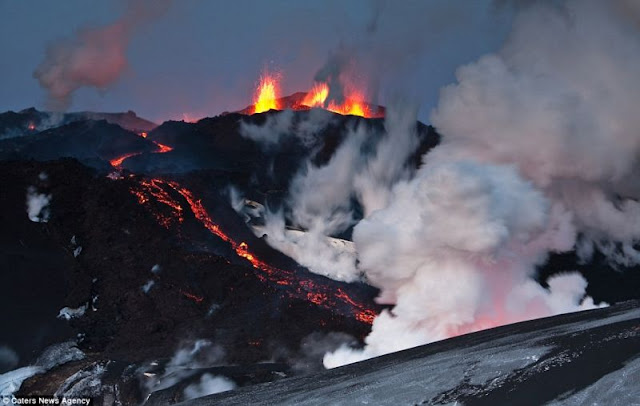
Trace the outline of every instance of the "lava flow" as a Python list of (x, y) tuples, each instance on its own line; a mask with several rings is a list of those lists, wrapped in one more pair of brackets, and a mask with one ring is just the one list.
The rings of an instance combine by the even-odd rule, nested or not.
[[(129, 158), (135, 156), (142, 154), (142, 152), (135, 152), (131, 153), (128, 153), (121, 156), (113, 159), (109, 161), (111, 166), (117, 169), (121, 169), (121, 166), (124, 161)], [(173, 148), (155, 141), (151, 141), (156, 145), (157, 149), (152, 153), (165, 153), (173, 150)], [(143, 138), (147, 138), (148, 133), (142, 132), (137, 135)]]
[(358, 302), (352, 298), (342, 289), (305, 278), (294, 271), (281, 269), (270, 265), (257, 257), (250, 249), (246, 241), (238, 242), (222, 230), (212, 219), (203, 205), (200, 199), (196, 198), (190, 190), (173, 181), (167, 181), (160, 179), (141, 179), (139, 183), (141, 187), (132, 189), (132, 193), (138, 198), (139, 203), (149, 205), (152, 197), (157, 201), (166, 205), (174, 213), (170, 215), (158, 212), (154, 214), (158, 222), (165, 227), (175, 223), (183, 222), (183, 208), (168, 192), (172, 190), (184, 198), (195, 218), (208, 230), (213, 234), (231, 245), (237, 255), (247, 260), (257, 272), (257, 276), (261, 281), (273, 283), (280, 286), (286, 287), (285, 292), (291, 297), (307, 300), (319, 306), (334, 311), (346, 308), (350, 309), (349, 314), (362, 323), (372, 324), (377, 312), (366, 304)]
[(183, 212), (183, 207), (170, 195), (168, 191), (173, 189), (167, 187), (164, 181), (157, 179), (141, 179), (139, 182), (139, 188), (132, 188), (131, 191), (137, 198), (139, 204), (152, 204), (151, 197), (155, 198), (155, 202), (161, 203), (169, 207), (171, 210), (163, 210), (157, 209), (151, 211), (159, 224), (168, 229), (175, 223), (181, 223), (184, 221)]

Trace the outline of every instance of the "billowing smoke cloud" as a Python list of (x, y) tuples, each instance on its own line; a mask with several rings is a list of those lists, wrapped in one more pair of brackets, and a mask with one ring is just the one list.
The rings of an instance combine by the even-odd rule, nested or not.
[[(473, 64), (460, 68), (457, 74), (459, 83), (444, 89), (439, 107), (432, 116), (432, 121), (446, 137), (438, 154), (471, 157), (487, 162), (516, 164), (524, 176), (532, 180), (550, 196), (571, 209), (579, 229), (595, 240), (612, 238), (629, 244), (638, 237), (640, 206), (635, 199), (639, 191), (635, 174), (640, 143), (640, 118), (633, 109), (640, 101), (640, 83), (636, 80), (640, 67), (640, 39), (637, 21), (640, 11), (632, 2), (570, 2), (562, 9), (540, 6), (527, 9), (516, 21), (514, 31), (500, 54), (486, 56)], [(541, 20), (546, 22), (543, 32), (539, 29)]]
[(331, 367), (490, 327), (593, 306), (589, 300), (578, 306), (587, 284), (579, 274), (567, 274), (550, 281), (550, 291), (546, 290), (531, 279), (535, 264), (542, 263), (548, 251), (564, 251), (573, 247), (575, 231), (562, 212), (550, 207), (549, 201), (531, 184), (521, 178), (513, 167), (481, 164), (472, 161), (430, 162), (420, 170), (415, 179), (396, 185), (391, 205), (374, 213), (355, 227), (354, 238), (360, 263), (370, 283), (381, 288), (380, 302), (396, 305), (391, 312), (385, 311), (376, 319), (363, 352), (343, 348), (325, 357), (325, 366)]
[(537, 264), (542, 264), (548, 253), (572, 250), (580, 233), (579, 251), (586, 256), (593, 251), (593, 242), (608, 248), (613, 260), (630, 264), (640, 257), (633, 247), (638, 238), (638, 190), (635, 178), (640, 141), (640, 120), (633, 110), (640, 98), (636, 75), (640, 70), (640, 40), (636, 14), (627, 14), (633, 9), (608, 2), (569, 1), (559, 6), (533, 5), (523, 9), (503, 50), (457, 70), (458, 83), (443, 89), (438, 108), (432, 113), (432, 122), (443, 135), (443, 143), (427, 156), (415, 179), (395, 185), (390, 205), (361, 221), (353, 231), (360, 266), (369, 281), (382, 290), (380, 301), (395, 305), (392, 310), (383, 312), (377, 319), (362, 351), (344, 347), (324, 357), (325, 366), (331, 367), (479, 329), (526, 319), (593, 307), (592, 300), (584, 297), (585, 279), (573, 272), (551, 278), (545, 290), (530, 278)]
[(45, 59), (34, 72), (34, 76), (48, 93), (48, 108), (57, 111), (66, 110), (70, 105), (73, 93), (83, 87), (93, 87), (99, 89), (104, 89), (117, 80), (126, 68), (127, 64), (126, 50), (133, 34), (139, 25), (159, 16), (167, 10), (172, 0), (130, 0), (126, 11), (120, 19), (106, 26), (101, 27), (80, 29), (74, 37), (61, 40), (50, 44), (46, 51)]

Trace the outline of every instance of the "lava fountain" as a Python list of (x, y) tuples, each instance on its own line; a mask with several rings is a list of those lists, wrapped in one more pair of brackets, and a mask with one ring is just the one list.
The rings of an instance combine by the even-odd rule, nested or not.
[(251, 114), (259, 113), (271, 110), (281, 110), (281, 104), (279, 101), (279, 82), (277, 76), (271, 75), (267, 72), (266, 72), (261, 76), (260, 81), (255, 93), (254, 100), (253, 110)]
[(253, 114), (267, 111), (288, 109), (295, 110), (307, 110), (311, 108), (321, 108), (342, 115), (353, 115), (368, 118), (382, 118), (385, 114), (384, 107), (372, 105), (365, 101), (365, 92), (352, 84), (346, 87), (344, 101), (329, 100), (331, 88), (327, 82), (316, 82), (308, 92), (297, 93), (286, 97), (280, 97), (280, 90), (279, 77), (265, 73), (261, 77), (254, 94), (253, 104), (239, 112), (243, 114)]

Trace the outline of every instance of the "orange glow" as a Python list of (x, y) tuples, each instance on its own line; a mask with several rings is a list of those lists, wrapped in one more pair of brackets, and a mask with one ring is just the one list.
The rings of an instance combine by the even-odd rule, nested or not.
[[(138, 179), (138, 186), (131, 189), (132, 194), (136, 197), (139, 203), (150, 209), (159, 224), (166, 228), (184, 221), (184, 209), (178, 199), (180, 195), (185, 200), (194, 216), (207, 230), (224, 241), (229, 243), (238, 256), (247, 260), (256, 271), (256, 275), (260, 281), (277, 285), (282, 287), (284, 294), (294, 298), (306, 300), (322, 308), (335, 312), (350, 315), (362, 323), (371, 324), (377, 313), (365, 303), (358, 302), (349, 296), (345, 291), (330, 284), (308, 278), (293, 270), (287, 270), (271, 266), (256, 256), (245, 241), (238, 242), (223, 231), (212, 219), (203, 205), (201, 200), (196, 198), (190, 190), (173, 181), (166, 181), (162, 179)], [(201, 302), (205, 299), (180, 289), (181, 294), (197, 303)]]
[(29, 123), (28, 128), (30, 131), (34, 131), (36, 128), (35, 124), (33, 123)]
[(329, 86), (325, 83), (316, 83), (310, 91), (306, 95), (303, 100), (301, 104), (308, 107), (323, 107), (329, 93)]
[(139, 182), (140, 188), (130, 190), (137, 197), (139, 204), (150, 204), (152, 196), (157, 202), (167, 205), (170, 210), (153, 210), (152, 213), (159, 224), (168, 229), (176, 222), (181, 223), (184, 221), (183, 212), (183, 207), (169, 194), (164, 181), (157, 179), (144, 179)]
[(247, 114), (253, 114), (267, 111), (272, 109), (277, 110), (289, 109), (298, 110), (306, 110), (310, 108), (322, 108), (341, 115), (353, 115), (368, 118), (379, 118), (384, 117), (384, 109), (377, 106), (373, 107), (365, 101), (365, 91), (352, 84), (348, 84), (345, 89), (345, 99), (340, 104), (334, 100), (327, 102), (330, 92), (329, 83), (321, 82), (316, 82), (310, 90), (301, 96), (280, 98), (278, 77), (264, 73), (255, 91), (253, 105), (240, 112)]
[(195, 123), (199, 120), (193, 116), (189, 113), (182, 113), (182, 121), (186, 122), (187, 123)]
[(134, 153), (128, 153), (124, 155), (109, 161), (111, 166), (115, 168), (120, 168), (124, 160), (125, 160), (133, 156), (140, 154), (141, 153), (136, 152)]
[(293, 297), (307, 300), (319, 306), (333, 311), (346, 305), (355, 319), (363, 323), (372, 324), (377, 312), (362, 303), (358, 303), (340, 288), (336, 290), (329, 285), (316, 283), (309, 279), (302, 279), (296, 272), (275, 267), (268, 264), (257, 257), (250, 249), (247, 243), (243, 241), (238, 243), (222, 230), (212, 219), (203, 205), (201, 200), (196, 198), (190, 190), (173, 181), (163, 181), (159, 179), (152, 179), (152, 183), (167, 185), (180, 194), (187, 202), (196, 219), (213, 234), (230, 244), (238, 256), (244, 258), (251, 263), (252, 267), (260, 272), (255, 275), (263, 282), (269, 282), (288, 287), (287, 294)]
[(351, 91), (346, 97), (344, 102), (340, 105), (339, 105), (333, 101), (330, 102), (327, 110), (340, 114), (345, 115), (354, 115), (364, 117), (372, 117), (368, 107), (364, 101), (364, 97), (360, 92), (356, 91)]
[[(128, 153), (124, 155), (109, 161), (111, 166), (115, 168), (120, 169), (123, 162), (127, 159), (134, 156), (142, 154), (142, 152), (136, 152), (132, 153)], [(165, 153), (173, 150), (173, 148), (155, 141), (151, 141), (159, 148), (153, 153)], [(147, 132), (142, 132), (137, 135), (143, 138), (147, 138), (148, 134)]]
[(280, 91), (279, 90), (279, 85), (277, 77), (269, 75), (269, 73), (266, 73), (261, 76), (259, 84), (254, 97), (254, 105), (252, 114), (259, 113), (271, 110), (279, 110), (282, 109), (278, 100)]
[(173, 150), (173, 148), (169, 146), (153, 141), (158, 147), (159, 149), (153, 153), (165, 153)]

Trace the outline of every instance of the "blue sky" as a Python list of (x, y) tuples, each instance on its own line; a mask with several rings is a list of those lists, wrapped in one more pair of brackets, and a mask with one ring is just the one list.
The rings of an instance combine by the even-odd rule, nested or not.
[[(342, 46), (350, 50), (364, 79), (377, 89), (377, 100), (384, 104), (392, 97), (405, 97), (420, 104), (420, 118), (425, 121), (437, 101), (439, 88), (454, 81), (456, 68), (486, 53), (498, 50), (510, 28), (512, 10), (498, 9), (491, 0), (403, 0), (399, 1), (367, 0), (332, 1), (254, 0), (224, 1), (183, 0), (174, 2), (165, 14), (139, 26), (133, 35), (127, 51), (128, 66), (119, 79), (106, 89), (83, 88), (76, 92), (70, 110), (120, 111), (133, 110), (142, 116), (160, 122), (169, 118), (180, 119), (184, 112), (192, 117), (210, 116), (241, 108), (250, 103), (255, 82), (264, 66), (281, 72), (283, 94), (306, 90), (311, 86), (315, 74), (325, 63), (330, 53)], [(46, 96), (32, 73), (44, 57), (46, 46), (53, 41), (72, 36), (80, 28), (104, 25), (116, 20), (126, 9), (126, 1), (88, 2), (84, 0), (47, 1), (27, 0), (0, 0), (0, 75), (1, 79), (0, 111), (17, 110), (31, 106), (44, 109)]]

